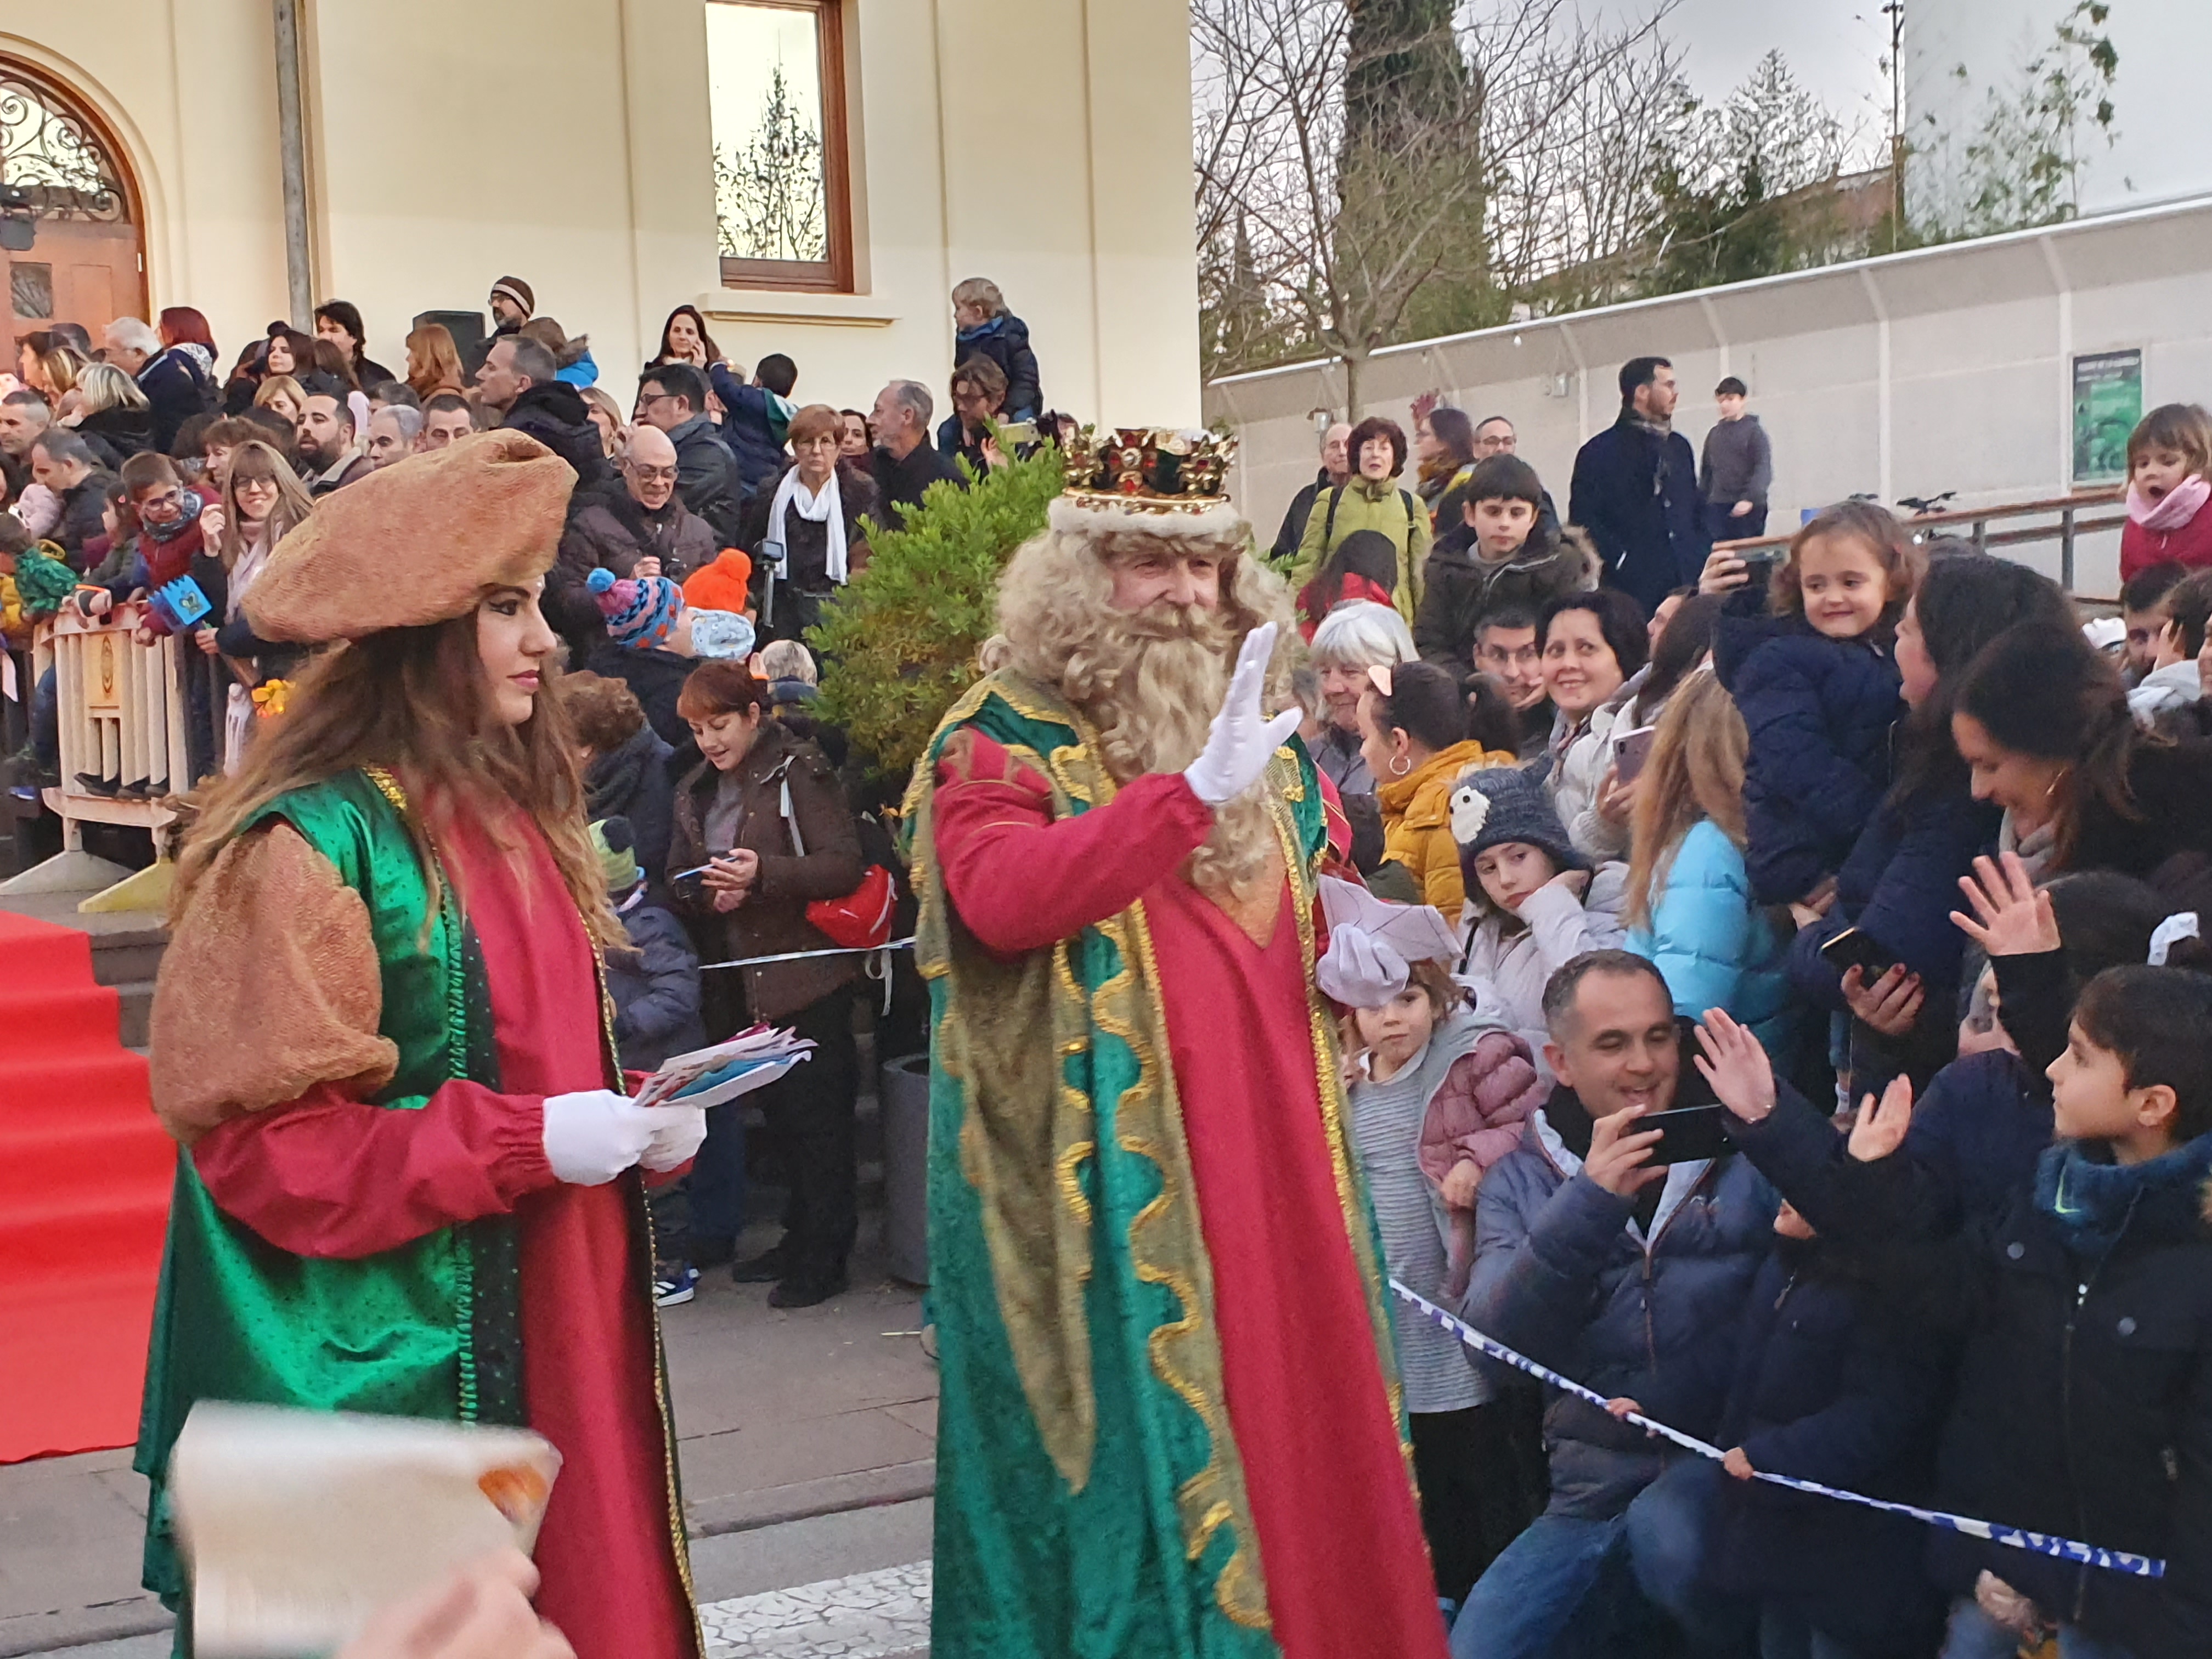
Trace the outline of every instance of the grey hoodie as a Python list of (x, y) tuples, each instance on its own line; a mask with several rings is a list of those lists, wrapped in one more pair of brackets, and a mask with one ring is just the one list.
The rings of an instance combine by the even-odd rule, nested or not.
[(1730, 503), (1748, 500), (1759, 507), (1766, 506), (1772, 475), (1771, 445), (1756, 414), (1747, 414), (1735, 421), (1717, 421), (1705, 435), (1699, 477), (1700, 494), (1708, 501)]

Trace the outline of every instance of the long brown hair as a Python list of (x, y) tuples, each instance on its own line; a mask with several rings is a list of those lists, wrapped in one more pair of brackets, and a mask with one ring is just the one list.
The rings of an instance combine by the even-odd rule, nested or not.
[(451, 332), (441, 324), (424, 324), (415, 328), (406, 337), (406, 381), (424, 400), (441, 392), (460, 392), (466, 386), (461, 361)]
[(217, 552), (225, 572), (233, 571), (247, 545), (236, 496), (236, 487), (242, 478), (272, 479), (277, 489), (277, 500), (270, 513), (271, 544), (304, 521), (313, 510), (313, 499), (294, 470), (274, 447), (256, 437), (237, 444), (233, 450), (222, 495), (224, 526)]
[(1700, 671), (1689, 677), (1671, 697), (1656, 728), (1635, 805), (1626, 915), (1632, 927), (1650, 925), (1654, 890), (1663, 884), (1666, 872), (1682, 839), (1700, 820), (1710, 819), (1740, 848), (1746, 840), (1742, 794), (1748, 742), (1746, 726), (1731, 697), (1713, 673)]
[(590, 935), (600, 947), (626, 944), (626, 933), (609, 907), (601, 867), (589, 841), (574, 726), (558, 698), (539, 695), (532, 718), (517, 727), (498, 719), (478, 657), (476, 613), (426, 627), (389, 629), (325, 650), (310, 664), (291, 691), (288, 709), (258, 732), (238, 773), (216, 782), (179, 854), (171, 915), (180, 918), (194, 889), (220, 853), (255, 813), (281, 795), (353, 769), (377, 766), (391, 769), (408, 793), (407, 822), (436, 904), (440, 867), (430, 852), (440, 828), (471, 813), (512, 860), (522, 850), (503, 836), (505, 808), (518, 805), (535, 821)]

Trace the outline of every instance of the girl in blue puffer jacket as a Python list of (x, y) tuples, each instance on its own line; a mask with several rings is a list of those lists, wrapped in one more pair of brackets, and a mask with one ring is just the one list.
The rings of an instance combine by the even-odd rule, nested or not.
[(1753, 892), (1762, 904), (1820, 903), (1877, 806), (1890, 780), (1890, 732), (1903, 711), (1892, 641), (1896, 618), (1911, 592), (1908, 542), (1899, 522), (1877, 503), (1850, 500), (1824, 510), (1800, 530), (1771, 584), (1772, 620), (1763, 626), (1724, 625), (1715, 666), (1735, 698), (1750, 736), (1745, 787), (1747, 862)]
[(1787, 1053), (1792, 1023), (1785, 964), (1787, 945), (1752, 891), (1743, 855), (1745, 727), (1727, 693), (1709, 672), (1692, 674), (1669, 701), (1637, 787), (1626, 910), (1629, 949), (1655, 962), (1665, 979), (1677, 1013), (1697, 1018), (1717, 1006), (1753, 1028), (1771, 1053)]

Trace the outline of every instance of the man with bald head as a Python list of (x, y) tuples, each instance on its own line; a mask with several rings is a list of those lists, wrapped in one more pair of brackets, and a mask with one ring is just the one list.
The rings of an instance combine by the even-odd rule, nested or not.
[(571, 642), (571, 663), (580, 663), (604, 634), (604, 614), (586, 585), (593, 569), (604, 566), (620, 577), (660, 575), (679, 583), (717, 556), (720, 542), (708, 522), (687, 508), (678, 490), (678, 454), (667, 432), (642, 422), (632, 428), (619, 467), (623, 489), (595, 491), (589, 503), (576, 510), (563, 537), (556, 568), (549, 576), (542, 608), (556, 629)]
[(1321, 465), (1313, 481), (1301, 489), (1289, 507), (1269, 556), (1279, 567), (1285, 568), (1298, 550), (1314, 504), (1320, 490), (1345, 484), (1351, 476), (1349, 442), (1352, 428), (1348, 423), (1338, 421), (1324, 429), (1320, 446)]

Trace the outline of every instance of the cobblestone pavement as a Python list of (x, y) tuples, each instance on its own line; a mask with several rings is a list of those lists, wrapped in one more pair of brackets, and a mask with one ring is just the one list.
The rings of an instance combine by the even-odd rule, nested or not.
[(708, 1638), (708, 1659), (890, 1659), (895, 1656), (927, 1653), (932, 1565), (926, 1561), (702, 1605), (699, 1613)]

